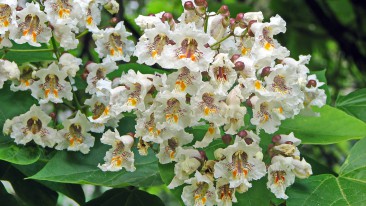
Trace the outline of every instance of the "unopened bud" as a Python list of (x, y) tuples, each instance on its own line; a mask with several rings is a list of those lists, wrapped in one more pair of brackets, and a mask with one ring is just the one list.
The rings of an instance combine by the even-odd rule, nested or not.
[(244, 141), (247, 142), (245, 143), (249, 145), (253, 143), (253, 139), (251, 138), (245, 138)]
[(281, 140), (281, 136), (279, 135), (274, 135), (272, 138), (272, 142), (274, 142), (275, 143), (280, 141)]
[(199, 151), (200, 155), (200, 158), (203, 160), (208, 160), (207, 155), (206, 157), (206, 152), (202, 150)]
[(245, 64), (243, 62), (239, 61), (238, 60), (235, 64), (235, 67), (234, 67), (236, 71), (243, 71), (245, 68)]
[(194, 10), (195, 8), (195, 7), (192, 1), (188, 1), (184, 3), (184, 9), (187, 10)]
[(242, 138), (246, 137), (248, 134), (246, 130), (242, 130), (238, 132), (238, 136)]
[(286, 141), (285, 144), (291, 144), (292, 146), (293, 142), (291, 141)]
[(239, 22), (243, 21), (244, 15), (244, 13), (238, 13), (235, 19), (238, 23)]
[(48, 115), (54, 120), (56, 119), (56, 114), (57, 113), (53, 112)]
[(253, 94), (249, 96), (249, 97), (246, 101), (246, 105), (249, 107), (253, 107), (253, 105), (251, 101), (251, 98), (256, 95)]
[(207, 1), (205, 0), (194, 0), (194, 1), (196, 5), (202, 7), (200, 6), (204, 7), (207, 7)]
[(317, 86), (317, 82), (314, 80), (309, 80), (306, 86), (307, 88), (316, 87)]
[(226, 16), (230, 16), (230, 14), (229, 9), (227, 5), (222, 5), (218, 11), (218, 13), (219, 13)]
[(261, 76), (261, 77), (265, 77), (269, 75), (271, 73), (270, 69), (271, 71), (271, 67), (265, 67), (262, 69)]
[(131, 132), (130, 132), (126, 134), (130, 136), (132, 137), (135, 137), (135, 133)]
[(232, 139), (231, 135), (227, 134), (226, 134), (222, 136), (222, 140), (225, 144), (229, 145), (231, 143), (231, 139)]
[(252, 37), (254, 37), (254, 34), (251, 29), (252, 24), (257, 22), (257, 20), (251, 20), (250, 22), (249, 20), (248, 26), (249, 30), (248, 31), (248, 35)]
[(114, 18), (111, 18), (110, 23), (114, 25), (118, 23), (119, 21), (120, 20), (116, 17), (112, 17)]
[(234, 54), (231, 58), (230, 60), (234, 63), (240, 56), (240, 54)]
[(162, 22), (168, 21), (169, 22), (173, 19), (173, 15), (170, 13), (164, 13), (162, 16), (161, 21), (162, 19)]

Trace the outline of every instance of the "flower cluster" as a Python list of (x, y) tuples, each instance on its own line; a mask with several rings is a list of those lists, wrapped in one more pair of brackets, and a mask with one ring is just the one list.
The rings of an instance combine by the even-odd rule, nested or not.
[[(275, 135), (268, 151), (272, 161), (267, 165), (263, 160), (263, 152), (260, 146), (260, 132), (275, 133), (284, 120), (299, 114), (314, 115), (311, 106), (323, 107), (326, 97), (322, 85), (306, 66), (310, 60), (310, 56), (300, 56), (298, 61), (288, 56), (290, 52), (273, 37), (286, 31), (286, 23), (278, 14), (265, 23), (261, 12), (240, 13), (231, 19), (228, 7), (223, 5), (217, 12), (208, 12), (208, 3), (204, 0), (182, 1), (184, 11), (178, 19), (174, 19), (172, 14), (164, 12), (148, 16), (139, 16), (135, 21), (143, 32), (135, 47), (122, 21), (111, 28), (99, 29), (102, 6), (112, 13), (118, 12), (118, 5), (115, 1), (101, 0), (48, 0), (42, 5), (35, 3), (20, 5), (14, 0), (0, 1), (0, 47), (11, 47), (11, 40), (17, 44), (27, 43), (36, 47), (54, 40), (66, 51), (77, 47), (79, 42), (75, 36), (79, 33), (91, 32), (96, 46), (95, 50), (101, 59), (101, 63), (88, 63), (85, 67), (86, 95), (90, 97), (81, 106), (76, 96), (75, 78), (83, 61), (68, 53), (61, 54), (55, 53), (59, 60), (38, 66), (28, 63), (19, 66), (7, 60), (0, 60), (0, 88), (6, 80), (11, 80), (11, 91), (30, 90), (33, 97), (39, 101), (40, 106), (33, 105), (30, 111), (5, 122), (3, 132), (13, 138), (17, 144), (26, 144), (32, 141), (43, 147), (54, 147), (59, 150), (79, 151), (87, 155), (96, 140), (91, 133), (102, 133), (101, 143), (111, 146), (99, 168), (104, 171), (135, 171), (133, 148), (137, 148), (140, 155), (147, 155), (153, 146), (160, 164), (174, 163), (174, 177), (168, 187), (173, 188), (186, 184), (181, 197), (186, 205), (230, 205), (237, 200), (234, 194), (247, 192), (252, 186), (252, 181), (260, 179), (268, 174), (268, 188), (279, 198), (287, 199), (285, 189), (295, 181), (295, 177), (305, 178), (312, 174), (311, 167), (301, 156), (297, 147), (301, 142), (291, 134)], [(132, 55), (137, 57), (138, 64), (159, 65), (166, 73), (145, 74), (132, 70), (122, 73), (121, 77), (110, 79), (109, 74), (117, 69), (120, 61), (129, 62)], [(120, 135), (116, 128), (119, 122), (127, 114), (136, 116), (135, 133)], [(56, 113), (58, 120), (46, 113), (47, 105), (64, 104), (70, 109)], [(206, 149), (217, 138), (226, 143), (214, 151), (214, 159), (207, 159)], [(190, 131), (198, 127), (205, 130), (203, 137), (194, 136)], [(250, 116), (250, 121), (244, 122), (244, 116)]]

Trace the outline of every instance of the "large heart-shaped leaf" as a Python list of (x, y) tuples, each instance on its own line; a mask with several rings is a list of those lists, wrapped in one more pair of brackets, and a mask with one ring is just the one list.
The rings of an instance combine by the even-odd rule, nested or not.
[(343, 96), (338, 96), (337, 100), (336, 101), (336, 107), (339, 108), (344, 111), (351, 115), (356, 117), (366, 122), (366, 88), (358, 90), (357, 90), (348, 94), (349, 95)]
[(293, 119), (288, 119), (282, 122), (280, 129), (277, 133), (280, 134), (287, 134), (293, 131), (297, 138), (301, 139), (303, 144), (330, 144), (344, 141), (352, 139), (358, 139), (362, 138), (366, 136), (366, 123), (336, 108), (326, 105), (321, 108), (314, 108), (314, 111), (320, 113), (320, 117), (297, 116)]

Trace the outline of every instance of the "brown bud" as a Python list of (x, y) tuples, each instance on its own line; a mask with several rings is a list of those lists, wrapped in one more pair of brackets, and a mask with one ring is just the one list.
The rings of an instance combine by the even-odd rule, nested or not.
[(261, 77), (265, 77), (269, 75), (271, 73), (270, 69), (271, 71), (271, 67), (265, 67), (262, 69), (261, 76)]
[(110, 23), (113, 25), (117, 24), (119, 22), (119, 18), (117, 17), (113, 17), (112, 19), (111, 17)]
[(247, 142), (245, 143), (249, 145), (253, 143), (253, 139), (251, 138), (245, 138), (244, 141)]
[(317, 86), (317, 82), (314, 80), (309, 80), (306, 86), (307, 88), (316, 87)]
[(184, 9), (187, 10), (194, 10), (195, 8), (195, 7), (192, 1), (188, 1), (184, 3)]
[(222, 136), (222, 140), (225, 144), (229, 145), (231, 143), (231, 139), (232, 139), (231, 135), (227, 134), (226, 134)]
[(161, 21), (162, 19), (162, 22), (168, 21), (169, 22), (173, 19), (173, 15), (170, 13), (164, 13), (162, 16)]
[(229, 9), (227, 5), (222, 5), (218, 11), (218, 13), (219, 13), (226, 16), (230, 16), (230, 14)]
[(48, 115), (54, 120), (56, 119), (56, 114), (57, 113), (53, 112)]
[(240, 131), (239, 131), (237, 135), (242, 138), (246, 137), (248, 134), (246, 130), (242, 130)]
[(194, 0), (195, 4), (198, 6), (207, 7), (207, 1), (205, 0)]
[(245, 64), (243, 62), (239, 61), (235, 62), (235, 67), (234, 67), (236, 71), (243, 71), (245, 68)]
[(239, 22), (243, 21), (244, 15), (244, 13), (238, 13), (235, 19), (238, 23)]
[(276, 143), (280, 141), (281, 140), (281, 136), (279, 135), (274, 135), (272, 138), (272, 142)]
[(130, 132), (126, 134), (134, 138), (135, 137), (135, 133), (131, 132)]
[(200, 155), (200, 158), (203, 160), (208, 160), (207, 155), (206, 157), (206, 152), (202, 150), (199, 151)]
[(240, 56), (240, 54), (234, 54), (231, 58), (230, 60), (234, 63)]

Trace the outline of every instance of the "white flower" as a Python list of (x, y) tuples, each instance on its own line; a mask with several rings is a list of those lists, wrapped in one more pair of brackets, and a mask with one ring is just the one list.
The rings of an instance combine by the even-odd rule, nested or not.
[(198, 150), (190, 149), (180, 149), (180, 150), (177, 154), (176, 159), (178, 160), (176, 164), (174, 166), (174, 173), (175, 175), (171, 182), (168, 186), (168, 188), (172, 189), (181, 185), (185, 182), (184, 181), (189, 179), (189, 175), (194, 173), (200, 166), (201, 164), (198, 158), (200, 158), (200, 154)]
[(38, 3), (27, 3), (25, 8), (22, 10), (17, 12), (17, 16), (20, 18), (17, 21), (19, 27), (13, 27), (10, 33), (10, 39), (14, 40), (16, 43), (21, 44), (28, 43), (32, 46), (39, 47), (42, 45), (39, 43), (48, 43), (52, 35), (51, 30), (45, 23), (47, 20), (47, 15), (41, 11)]
[(9, 32), (4, 33), (6, 34), (0, 34), (0, 49), (4, 48), (5, 47), (12, 47), (13, 45), (9, 39)]
[(97, 26), (100, 24), (101, 18), (101, 10), (100, 1), (90, 0), (84, 0), (83, 4), (81, 4), (82, 12), (83, 13), (82, 18), (83, 22), (81, 24), (87, 28), (90, 31), (94, 33), (94, 32), (98, 32), (99, 30)]
[(165, 47), (165, 46), (169, 44), (170, 35), (171, 35), (170, 27), (167, 23), (163, 23), (155, 23), (155, 27), (150, 29), (146, 29), (144, 35), (141, 36), (138, 43), (137, 42), (135, 53), (134, 51), (134, 56), (138, 57), (137, 62), (141, 64), (154, 65), (152, 64), (159, 63), (166, 60), (161, 58), (161, 55)]
[(136, 72), (131, 69), (126, 73), (122, 73), (120, 80), (120, 84), (126, 88), (121, 91), (119, 99), (116, 99), (115, 105), (116, 104), (115, 108), (116, 113), (125, 112), (129, 112), (135, 110), (145, 111), (146, 105), (145, 99), (148, 95), (147, 94), (150, 89), (151, 89), (152, 85), (152, 75), (141, 74), (140, 72)]
[(91, 63), (86, 66), (86, 70), (87, 69), (89, 73), (87, 77), (87, 81), (88, 85), (85, 90), (87, 92), (91, 94), (93, 94), (97, 92), (97, 87), (96, 89), (97, 83), (100, 80), (106, 79), (106, 75), (113, 71), (118, 69), (118, 68), (115, 62), (107, 58), (108, 59), (103, 59), (103, 62), (101, 63)]
[(262, 12), (260, 11), (258, 12), (248, 12), (244, 13), (244, 18), (243, 16), (244, 23), (249, 24), (250, 21), (255, 20), (258, 22), (262, 22), (264, 18)]
[(217, 204), (219, 206), (231, 206), (233, 202), (237, 202), (237, 200), (235, 196), (235, 192), (236, 188), (230, 188), (229, 181), (228, 179), (224, 178), (218, 178), (216, 182), (216, 188), (217, 200), (216, 198)]
[(171, 39), (177, 44), (173, 45), (167, 45), (164, 49), (161, 58), (166, 60), (160, 63), (160, 65), (165, 68), (179, 68), (186, 67), (192, 71), (196, 72), (201, 71), (207, 71), (210, 63), (211, 63), (216, 52), (204, 46), (209, 42), (210, 36), (206, 34), (203, 30), (197, 29), (193, 23), (188, 24), (180, 23), (171, 35)]
[(221, 138), (220, 127), (217, 126), (213, 123), (209, 123), (209, 126), (206, 133), (201, 141), (196, 141), (194, 145), (195, 148), (203, 148), (208, 146), (214, 139), (218, 139)]
[(312, 168), (310, 164), (306, 162), (304, 158), (301, 161), (294, 158), (292, 163), (294, 166), (293, 172), (295, 173), (296, 177), (303, 179), (308, 177), (313, 174), (312, 172)]
[(219, 53), (221, 54), (216, 55), (214, 61), (210, 67), (208, 73), (211, 78), (210, 79), (210, 83), (214, 88), (217, 91), (214, 93), (221, 95), (227, 95), (227, 91), (232, 87), (235, 82), (237, 78), (237, 74), (235, 70), (233, 69), (234, 65), (231, 61), (227, 54), (223, 53)]
[(272, 158), (271, 164), (268, 169), (268, 178), (267, 187), (272, 191), (270, 192), (274, 193), (277, 198), (285, 199), (289, 198), (288, 197), (285, 193), (286, 188), (294, 183), (295, 179), (295, 175), (292, 170), (294, 169), (294, 167), (292, 163), (293, 159), (292, 157), (291, 157), (276, 156)]
[(10, 29), (18, 26), (16, 20), (16, 14), (17, 0), (0, 0), (0, 35), (4, 35)]
[(11, 79), (19, 79), (20, 75), (20, 72), (16, 63), (15, 62), (11, 62), (7, 60), (0, 59), (0, 89), (3, 88), (3, 85), (6, 80)]
[(166, 128), (170, 128), (173, 130), (180, 130), (193, 124), (195, 119), (193, 117), (191, 108), (187, 105), (186, 100), (184, 95), (173, 93), (169, 91), (163, 91), (158, 94), (155, 101), (158, 105), (156, 109), (155, 117), (158, 123), (157, 126), (160, 129)]
[(99, 163), (98, 166), (102, 171), (118, 171), (125, 167), (126, 171), (132, 172), (136, 170), (134, 163), (134, 153), (130, 150), (134, 143), (134, 139), (131, 135), (126, 135), (120, 136), (118, 131), (116, 130), (113, 132), (109, 130), (102, 135), (101, 142), (104, 144), (110, 145), (113, 147), (106, 152), (106, 156), (104, 157), (105, 163), (101, 165)]
[(253, 104), (253, 117), (251, 120), (252, 124), (257, 126), (257, 130), (262, 129), (267, 133), (271, 134), (278, 130), (278, 128), (281, 122), (281, 120), (285, 119), (284, 112), (284, 110), (282, 106), (279, 102), (275, 101), (267, 101), (262, 99), (260, 99), (256, 101), (255, 100), (255, 104)]
[[(316, 75), (312, 74), (314, 75), (309, 75), (307, 78), (307, 84), (308, 85), (304, 86), (304, 94), (305, 98), (303, 103), (305, 107), (306, 112), (311, 113), (311, 106), (315, 106), (320, 107), (324, 106), (326, 103), (326, 99), (327, 97), (324, 90), (319, 88), (320, 87), (325, 84), (323, 82), (319, 82), (319, 81), (316, 76)], [(315, 86), (309, 84), (311, 83), (308, 82), (315, 82)]]
[(218, 41), (222, 39), (225, 35), (227, 35), (229, 30), (227, 26), (229, 25), (229, 19), (225, 16), (221, 14), (216, 14), (218, 15), (210, 16), (208, 19), (208, 21), (207, 30), (211, 37)]
[(223, 109), (222, 108), (223, 115), (226, 120), (226, 122), (224, 128), (225, 129), (225, 133), (234, 135), (243, 125), (244, 127), (244, 117), (246, 113), (246, 107), (241, 107), (240, 104), (244, 99), (241, 94), (239, 87), (235, 87), (235, 88), (231, 90), (227, 97), (226, 102), (226, 103), (222, 102), (221, 104)]
[(164, 135), (166, 136), (163, 141), (160, 145), (160, 150), (158, 154), (156, 155), (159, 160), (160, 164), (165, 164), (169, 163), (173, 161), (177, 161), (177, 155), (179, 158), (179, 152), (182, 146), (189, 143), (193, 140), (193, 135), (185, 132), (184, 130), (181, 130), (177, 131), (162, 131), (171, 134), (169, 135)]
[(26, 144), (32, 140), (37, 144), (43, 147), (53, 147), (57, 140), (56, 130), (51, 128), (47, 126), (50, 122), (51, 118), (38, 107), (35, 105), (33, 105), (28, 112), (12, 119), (13, 123), (11, 127), (11, 131), (10, 136), (14, 139), (17, 144)]
[(57, 144), (56, 149), (61, 150), (66, 148), (71, 151), (79, 151), (85, 154), (89, 153), (90, 149), (94, 144), (94, 140), (95, 138), (88, 133), (91, 126), (88, 120), (85, 115), (78, 111), (76, 115), (73, 119), (68, 119), (63, 122), (64, 129), (57, 132), (61, 140)]
[(198, 206), (205, 205), (209, 206), (216, 205), (216, 196), (215, 189), (213, 185), (213, 182), (205, 175), (203, 175), (199, 172), (197, 170), (194, 177), (190, 179), (185, 181), (187, 183), (191, 185), (189, 185), (184, 187), (183, 190), (181, 197), (185, 205), (191, 205)]
[(282, 32), (282, 33), (286, 32), (286, 22), (278, 15), (274, 16), (276, 17), (271, 17), (269, 23), (259, 23), (259, 22), (252, 24), (251, 29), (255, 35), (255, 42), (252, 48), (251, 53), (256, 60), (261, 60), (263, 66), (267, 66), (275, 59), (282, 59), (289, 56), (289, 52), (286, 48), (281, 46), (277, 41), (278, 40), (273, 39), (273, 35), (275, 35)]
[(96, 44), (97, 48), (95, 49), (101, 59), (102, 58), (107, 57), (114, 61), (118, 61), (122, 60), (128, 62), (130, 61), (130, 57), (133, 53), (134, 49), (134, 45), (133, 41), (127, 39), (127, 37), (131, 35), (131, 33), (127, 32), (123, 22), (119, 22), (114, 28), (108, 28), (104, 30), (99, 30), (101, 37), (96, 40)]
[(59, 60), (60, 70), (65, 72), (71, 77), (75, 77), (77, 72), (79, 71), (79, 67), (82, 63), (82, 60), (79, 58), (77, 58), (71, 54), (67, 53), (63, 53), (65, 54), (62, 54)]
[(72, 29), (69, 25), (59, 24), (54, 24), (53, 26), (54, 28), (53, 33), (55, 38), (60, 44), (60, 46), (66, 50), (69, 50), (77, 48), (79, 41), (80, 40), (76, 39), (75, 34), (72, 30)]
[(20, 72), (19, 78), (15, 79), (12, 80), (12, 84), (10, 88), (12, 92), (13, 91), (23, 91), (28, 90), (35, 80), (36, 77), (34, 76), (36, 72), (37, 69), (38, 68), (33, 65), (29, 63), (25, 63), (18, 67)]
[(214, 175), (216, 179), (220, 177), (229, 179), (230, 188), (234, 188), (242, 186), (246, 188), (250, 188), (252, 186), (250, 181), (259, 179), (266, 174), (266, 168), (264, 162), (256, 158), (256, 153), (261, 152), (261, 148), (255, 144), (248, 145), (243, 141), (239, 141), (241, 142), (236, 142), (223, 150), (222, 153), (226, 158), (216, 163), (214, 169)]
[(84, 104), (90, 106), (90, 109), (92, 113), (92, 115), (88, 117), (89, 121), (93, 123), (102, 124), (104, 124), (108, 122), (112, 117), (112, 115), (110, 111), (110, 106), (109, 97), (107, 96), (102, 97), (98, 97), (95, 95), (94, 94), (91, 98), (86, 100)]
[(201, 85), (201, 87), (197, 93), (197, 94), (191, 101), (191, 106), (198, 121), (201, 118), (213, 123), (218, 126), (220, 126), (224, 124), (225, 120), (223, 117), (219, 101), (224, 99), (223, 98), (223, 97), (215, 94), (215, 90), (209, 83), (205, 82), (205, 83)]
[(73, 98), (71, 90), (71, 86), (69, 82), (65, 81), (67, 74), (66, 72), (60, 70), (57, 64), (53, 62), (47, 69), (42, 69), (37, 71), (35, 75), (39, 80), (35, 82), (30, 86), (32, 91), (32, 96), (39, 100), (40, 103), (42, 104), (46, 103), (50, 101), (56, 103), (63, 103), (62, 98), (65, 98), (70, 101)]
[(193, 72), (187, 68), (183, 67), (177, 71), (172, 73), (168, 75), (166, 83), (168, 87), (168, 89), (174, 91), (172, 92), (181, 93), (187, 93), (191, 95), (195, 95), (203, 81), (202, 80), (202, 76), (200, 72)]
[(44, 4), (45, 8), (44, 11), (46, 12), (48, 20), (49, 20), (52, 25), (67, 25), (72, 29), (78, 31), (76, 27), (77, 24), (82, 14), (80, 4), (78, 1), (74, 2), (74, 0), (47, 0)]
[(166, 12), (161, 12), (154, 15), (147, 16), (139, 15), (135, 20), (136, 23), (140, 28), (142, 30), (154, 28), (156, 24), (161, 24), (161, 19), (162, 15)]

